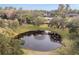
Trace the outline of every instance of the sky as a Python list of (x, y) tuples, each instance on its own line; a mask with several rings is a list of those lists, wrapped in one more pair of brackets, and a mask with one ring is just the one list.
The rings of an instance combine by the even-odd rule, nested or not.
[[(17, 9), (22, 7), (24, 10), (54, 10), (58, 8), (58, 4), (0, 4), (0, 7), (4, 7), (2, 8), (7, 7), (13, 7), (17, 8)], [(70, 7), (73, 9), (79, 9), (79, 4), (70, 4)]]

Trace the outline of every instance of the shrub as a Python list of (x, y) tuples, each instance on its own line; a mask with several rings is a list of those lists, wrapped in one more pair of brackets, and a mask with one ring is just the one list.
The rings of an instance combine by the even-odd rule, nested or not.
[(7, 37), (4, 35), (0, 34), (0, 54), (3, 55), (16, 55), (14, 54), (18, 55), (16, 54), (22, 54), (23, 53), (20, 48), (20, 40), (16, 39), (12, 39), (8, 37)]

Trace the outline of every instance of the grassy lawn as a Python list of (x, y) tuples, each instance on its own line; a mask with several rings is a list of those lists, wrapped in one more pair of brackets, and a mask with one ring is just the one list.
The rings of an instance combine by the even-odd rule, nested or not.
[(40, 26), (28, 25), (23, 25), (19, 27), (15, 30), (17, 32), (15, 33), (20, 33), (33, 30), (48, 30), (49, 28), (45, 25)]

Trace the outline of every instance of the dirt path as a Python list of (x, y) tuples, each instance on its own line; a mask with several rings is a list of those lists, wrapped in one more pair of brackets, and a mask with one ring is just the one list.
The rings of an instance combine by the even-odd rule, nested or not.
[(57, 55), (59, 54), (54, 51), (46, 51), (48, 52), (44, 51), (45, 52), (41, 51), (35, 51), (27, 49), (21, 49), (24, 51), (24, 55)]

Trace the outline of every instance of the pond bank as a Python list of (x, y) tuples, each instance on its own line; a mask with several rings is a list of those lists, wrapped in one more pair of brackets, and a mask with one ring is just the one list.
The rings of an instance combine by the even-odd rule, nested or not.
[(47, 52), (43, 51), (35, 51), (28, 49), (22, 49), (24, 53), (24, 55), (59, 55), (56, 51), (52, 50), (54, 51), (45, 51)]

